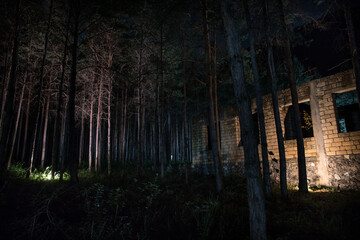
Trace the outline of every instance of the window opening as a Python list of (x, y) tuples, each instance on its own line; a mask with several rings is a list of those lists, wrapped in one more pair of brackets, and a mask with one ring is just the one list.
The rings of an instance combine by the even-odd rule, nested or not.
[(334, 94), (336, 112), (338, 131), (343, 133), (344, 132), (360, 131), (360, 113), (358, 103), (358, 99), (357, 94), (355, 90), (351, 91), (350, 91), (342, 93), (338, 93)]
[[(313, 137), (313, 129), (312, 124), (311, 113), (310, 102), (308, 101), (309, 102), (300, 103), (299, 106), (301, 122), (301, 126), (302, 130), (303, 138)], [(291, 104), (288, 109), (285, 119), (284, 123), (285, 127), (285, 140), (289, 140), (296, 139), (297, 137), (295, 123), (295, 114), (294, 108)]]

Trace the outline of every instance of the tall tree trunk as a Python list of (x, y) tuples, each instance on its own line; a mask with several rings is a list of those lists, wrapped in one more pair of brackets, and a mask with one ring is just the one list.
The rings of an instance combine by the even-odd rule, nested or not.
[(260, 85), (260, 81), (258, 67), (256, 59), (255, 44), (255, 36), (254, 27), (250, 24), (252, 23), (250, 15), (250, 12), (248, 4), (248, 0), (244, 0), (244, 7), (246, 20), (249, 34), (250, 42), (250, 47), (252, 67), (256, 91), (256, 100), (258, 117), (260, 129), (261, 145), (262, 160), (263, 170), (263, 178), (265, 193), (266, 198), (271, 198), (272, 193), (270, 181), (270, 171), (269, 167), (268, 154), (266, 133), (264, 116), (262, 100), (262, 90)]
[(231, 71), (234, 82), (234, 87), (242, 135), (244, 136), (244, 144), (245, 164), (247, 184), (249, 211), (249, 215), (250, 219), (249, 223), (250, 227), (250, 238), (258, 240), (263, 239), (267, 239), (266, 234), (266, 218), (265, 203), (263, 193), (259, 159), (255, 134), (254, 127), (252, 120), (251, 108), (250, 104), (251, 99), (247, 93), (241, 49), (240, 43), (241, 43), (240, 35), (236, 32), (238, 28), (229, 12), (229, 5), (226, 1), (222, 1), (222, 16), (224, 24), (227, 43), (228, 53), (230, 57), (230, 61)]
[(67, 135), (66, 139), (67, 139), (69, 143), (69, 147), (67, 157), (69, 159), (70, 175), (70, 182), (73, 184), (78, 182), (77, 171), (76, 151), (77, 151), (76, 147), (75, 128), (75, 105), (76, 83), (77, 72), (78, 44), (78, 39), (79, 35), (78, 32), (80, 13), (80, 7), (79, 0), (76, 0), (74, 8), (75, 12), (74, 21), (73, 44), (72, 55), (72, 61), (70, 79), (69, 96), (67, 113), (68, 123)]
[(98, 97), (97, 115), (96, 126), (96, 136), (95, 155), (95, 170), (96, 174), (98, 172), (99, 162), (101, 157), (100, 152), (101, 141), (100, 137), (101, 125), (102, 107), (101, 108), (102, 94), (102, 84), (103, 74), (103, 70), (101, 69), (100, 73)]
[[(44, 119), (44, 125), (42, 141), (41, 161), (41, 169), (44, 170), (45, 160), (46, 147), (47, 143), (46, 139), (47, 137), (48, 119), (49, 112), (50, 100), (51, 93), (50, 86), (48, 90), (49, 91), (46, 102), (46, 107)], [(51, 80), (50, 78), (49, 86), (51, 85)]]
[(281, 193), (282, 197), (286, 199), (288, 196), (287, 185), (286, 166), (286, 162), (284, 141), (282, 129), (281, 124), (279, 108), (277, 88), (277, 77), (275, 68), (273, 55), (272, 42), (270, 34), (270, 30), (268, 22), (269, 17), (267, 11), (267, 0), (263, 0), (263, 11), (264, 25), (267, 44), (268, 58), (268, 65), (270, 73), (271, 79), (271, 84), (272, 102), (275, 121), (277, 137), (278, 146), (280, 162), (280, 181)]
[(205, 42), (206, 56), (206, 60), (207, 76), (209, 80), (207, 85), (209, 120), (209, 128), (212, 150), (212, 152), (215, 169), (216, 184), (217, 192), (220, 193), (222, 192), (223, 188), (222, 164), (221, 157), (218, 146), (219, 146), (218, 141), (216, 128), (214, 107), (215, 107), (213, 96), (213, 80), (211, 64), (211, 48), (209, 36), (209, 32), (207, 11), (206, 0), (202, 0), (203, 14), (203, 23)]
[(52, 159), (52, 179), (54, 179), (55, 168), (56, 162), (60, 163), (60, 156), (62, 153), (60, 152), (61, 136), (61, 115), (61, 111), (63, 103), (63, 97), (62, 99), (63, 92), (63, 88), (65, 76), (66, 66), (66, 62), (68, 47), (69, 36), (70, 26), (70, 14), (68, 11), (68, 17), (66, 25), (66, 33), (63, 52), (61, 67), (61, 73), (59, 89), (57, 104), (57, 109), (56, 114), (55, 121), (54, 125), (56, 126), (54, 130), (54, 141)]
[(93, 171), (92, 170), (92, 149), (93, 135), (92, 137), (93, 131), (93, 107), (94, 103), (93, 94), (91, 94), (90, 110), (89, 123), (89, 158), (88, 162), (89, 168), (89, 172)]
[(80, 136), (79, 151), (78, 166), (81, 167), (82, 160), (83, 156), (83, 150), (84, 134), (84, 107), (85, 97), (84, 97), (82, 106), (81, 107), (81, 125)]
[[(126, 122), (127, 116), (126, 118), (127, 112), (127, 87), (125, 86), (123, 99), (123, 104), (122, 108), (123, 108), (122, 112), (121, 125), (121, 157), (122, 165), (125, 166), (125, 160), (126, 160), (125, 156), (125, 152), (127, 152), (126, 143)], [(127, 139), (128, 141), (128, 138)]]
[(40, 120), (41, 108), (41, 102), (40, 104), (41, 99), (43, 84), (44, 73), (45, 63), (47, 55), (49, 39), (51, 24), (53, 8), (53, 0), (51, 0), (50, 4), (48, 20), (47, 25), (47, 29), (45, 35), (44, 51), (43, 53), (41, 66), (40, 71), (39, 83), (39, 87), (36, 104), (37, 113), (36, 124), (34, 129), (35, 133), (34, 133), (32, 149), (31, 156), (29, 171), (28, 170), (27, 176), (31, 175), (33, 161), (34, 161), (35, 150), (37, 139), (40, 134), (41, 130)]
[(107, 159), (108, 175), (112, 174), (111, 173), (111, 93), (112, 89), (111, 84), (111, 76), (109, 76), (109, 86), (108, 103), (108, 111), (107, 128)]
[(19, 36), (20, 14), (20, 6), (21, 0), (18, 0), (16, 5), (15, 26), (15, 33), (13, 47), (12, 62), (10, 75), (8, 89), (8, 95), (6, 99), (5, 105), (4, 118), (4, 122), (1, 134), (0, 143), (0, 184), (3, 182), (6, 169), (6, 152), (7, 148), (6, 143), (10, 133), (10, 126), (12, 121), (13, 115), (13, 103), (15, 92), (16, 75), (16, 71), (18, 63)]
[(30, 113), (30, 106), (32, 93), (31, 86), (28, 86), (28, 94), (27, 99), (26, 114), (25, 121), (24, 138), (24, 142), (22, 152), (21, 161), (24, 162), (25, 162), (25, 158), (27, 142), (28, 132), (29, 121)]
[(282, 0), (278, 0), (280, 11), (280, 18), (281, 30), (285, 43), (284, 42), (285, 52), (285, 59), (287, 67), (291, 93), (292, 103), (294, 109), (294, 113), (297, 142), (298, 159), (299, 181), (299, 192), (308, 192), (307, 176), (306, 169), (306, 163), (304, 146), (302, 130), (301, 123), (301, 118), (298, 101), (298, 97), (295, 77), (295, 73), (290, 44), (286, 27), (284, 12)]
[(349, 0), (345, 0), (344, 9), (345, 18), (346, 22), (348, 35), (350, 44), (350, 48), (354, 72), (356, 83), (356, 89), (358, 98), (359, 110), (360, 108), (360, 70), (359, 55), (357, 45), (355, 32), (352, 17), (350, 5)]
[(9, 169), (10, 168), (12, 159), (13, 153), (14, 148), (17, 134), (20, 117), (21, 110), (22, 108), (23, 98), (25, 90), (26, 83), (27, 77), (27, 73), (25, 73), (24, 82), (22, 86), (21, 94), (20, 96), (18, 109), (15, 126), (14, 125), (14, 130), (12, 138), (11, 147), (8, 159), (7, 169)]
[(164, 145), (163, 141), (164, 133), (163, 127), (164, 119), (163, 113), (164, 109), (163, 102), (164, 97), (163, 94), (164, 77), (163, 70), (163, 22), (161, 22), (160, 31), (160, 73), (159, 94), (159, 100), (158, 104), (159, 118), (159, 152), (160, 168), (161, 178), (164, 178), (165, 174), (165, 168)]

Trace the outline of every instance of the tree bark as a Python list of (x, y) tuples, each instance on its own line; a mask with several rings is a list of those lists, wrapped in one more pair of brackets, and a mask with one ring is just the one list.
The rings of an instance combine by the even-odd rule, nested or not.
[(258, 117), (260, 129), (261, 145), (262, 160), (263, 170), (263, 180), (266, 198), (271, 198), (272, 193), (270, 181), (270, 173), (268, 157), (268, 153), (266, 133), (264, 116), (262, 98), (262, 90), (260, 85), (260, 81), (258, 67), (256, 59), (255, 44), (255, 36), (254, 27), (250, 25), (252, 23), (250, 15), (250, 12), (248, 4), (248, 0), (244, 0), (244, 8), (247, 25), (249, 34), (250, 42), (250, 47), (252, 68), (254, 79), (256, 91), (256, 100)]
[(7, 170), (10, 168), (13, 154), (15, 144), (18, 128), (20, 117), (21, 110), (22, 106), (25, 89), (27, 77), (27, 73), (25, 73), (24, 82), (22, 86), (21, 94), (20, 96), (18, 109), (15, 126), (14, 125), (14, 130), (12, 138), (11, 147), (8, 159)]
[(89, 172), (93, 171), (92, 170), (92, 149), (93, 135), (92, 137), (93, 131), (93, 107), (94, 103), (93, 94), (91, 94), (90, 107), (89, 125), (89, 160), (88, 158)]
[[(44, 125), (42, 141), (41, 161), (41, 169), (44, 170), (45, 161), (45, 157), (47, 141), (46, 142), (47, 136), (48, 122), (49, 108), (50, 104), (50, 100), (51, 92), (49, 87), (48, 92), (49, 91), (46, 102), (46, 107), (44, 119)], [(49, 86), (51, 85), (51, 80), (50, 78)]]
[(69, 159), (70, 171), (70, 182), (73, 184), (78, 183), (77, 170), (77, 162), (76, 155), (77, 149), (76, 149), (75, 126), (75, 105), (76, 85), (77, 71), (78, 49), (78, 39), (79, 35), (78, 33), (80, 13), (80, 7), (79, 0), (76, 0), (74, 8), (75, 12), (74, 21), (73, 42), (72, 57), (72, 61), (70, 79), (69, 96), (67, 113), (68, 123), (67, 135), (66, 139), (67, 139), (69, 143), (69, 147), (67, 157)]
[(251, 239), (267, 239), (266, 234), (266, 215), (261, 176), (259, 158), (257, 149), (257, 145), (251, 111), (250, 101), (251, 99), (247, 93), (240, 42), (241, 43), (240, 35), (236, 31), (238, 28), (229, 12), (229, 5), (226, 1), (222, 1), (222, 16), (224, 24), (228, 51), (230, 58), (231, 73), (234, 80), (234, 88), (238, 109), (241, 131), (244, 137), (244, 144), (245, 164), (247, 184), (250, 223), (250, 235)]
[(349, 38), (350, 48), (354, 72), (356, 83), (356, 91), (357, 91), (359, 110), (360, 108), (360, 67), (359, 58), (358, 47), (357, 45), (355, 32), (352, 17), (351, 10), (349, 0), (345, 0), (344, 8), (344, 12), (347, 28), (348, 36)]
[(21, 0), (17, 0), (16, 10), (15, 17), (15, 33), (13, 47), (12, 61), (9, 82), (8, 89), (8, 93), (5, 104), (5, 110), (3, 114), (4, 120), (0, 141), (0, 184), (3, 182), (6, 169), (6, 152), (7, 148), (6, 143), (10, 133), (10, 126), (12, 121), (13, 115), (13, 103), (15, 92), (16, 75), (16, 71), (18, 63), (19, 36), (20, 14), (20, 8)]
[(100, 72), (99, 81), (98, 101), (97, 111), (96, 134), (95, 156), (95, 172), (97, 173), (99, 169), (98, 169), (100, 164), (99, 164), (101, 156), (100, 154), (101, 138), (100, 140), (101, 123), (102, 109), (101, 105), (102, 95), (102, 83), (103, 75), (103, 71), (101, 68)]
[(295, 73), (290, 44), (287, 31), (286, 26), (283, 7), (282, 0), (277, 0), (280, 8), (280, 18), (281, 30), (285, 43), (284, 42), (285, 52), (285, 59), (287, 67), (291, 93), (292, 103), (294, 110), (295, 125), (297, 138), (298, 163), (299, 177), (299, 192), (308, 192), (307, 176), (306, 169), (306, 163), (304, 146), (302, 130), (300, 113), (298, 101), (298, 97), (295, 77)]
[(272, 102), (275, 121), (277, 137), (278, 146), (280, 162), (280, 179), (281, 195), (285, 200), (288, 196), (287, 185), (286, 166), (286, 162), (284, 142), (282, 129), (281, 124), (279, 108), (278, 100), (277, 85), (277, 77), (274, 62), (272, 45), (272, 41), (270, 35), (270, 29), (268, 23), (268, 19), (269, 19), (267, 11), (267, 0), (263, 0), (263, 11), (264, 25), (267, 45), (268, 57), (268, 65), (270, 73), (271, 79), (271, 84)]
[(202, 12), (203, 10), (203, 28), (205, 40), (206, 58), (207, 78), (208, 76), (209, 81), (207, 85), (208, 103), (209, 119), (209, 126), (210, 136), (212, 148), (212, 152), (215, 169), (216, 184), (217, 192), (221, 193), (223, 189), (223, 182), (221, 157), (218, 146), (218, 141), (216, 128), (214, 107), (215, 107), (213, 96), (213, 79), (211, 65), (211, 48), (209, 36), (208, 20), (207, 11), (206, 0), (203, 0), (202, 3), (203, 7)]

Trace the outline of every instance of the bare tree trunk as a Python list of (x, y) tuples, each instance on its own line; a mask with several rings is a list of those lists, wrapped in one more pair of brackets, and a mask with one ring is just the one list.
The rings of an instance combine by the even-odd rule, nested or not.
[(8, 159), (7, 169), (9, 170), (11, 164), (13, 153), (14, 148), (17, 134), (20, 117), (20, 115), (22, 107), (23, 99), (25, 90), (27, 75), (27, 73), (26, 72), (24, 79), (24, 83), (23, 83), (20, 97), (19, 102), (18, 110), (17, 114), (16, 121), (12, 138), (10, 153)]
[(10, 128), (13, 116), (13, 102), (15, 93), (16, 75), (16, 71), (18, 63), (19, 36), (20, 12), (20, 6), (21, 0), (18, 0), (16, 5), (15, 24), (15, 33), (13, 47), (12, 62), (10, 75), (8, 89), (8, 95), (6, 99), (5, 106), (5, 110), (3, 114), (7, 114), (4, 116), (4, 122), (1, 134), (0, 143), (0, 184), (3, 182), (6, 169), (6, 152), (7, 148), (6, 143), (8, 138), (10, 134)]
[(239, 119), (244, 142), (245, 165), (246, 173), (249, 211), (249, 215), (250, 219), (249, 223), (250, 227), (250, 237), (255, 240), (266, 239), (266, 218), (265, 203), (263, 193), (259, 159), (255, 134), (254, 127), (252, 120), (251, 108), (250, 104), (251, 99), (247, 93), (246, 86), (241, 49), (240, 42), (241, 44), (240, 34), (236, 32), (238, 28), (229, 12), (229, 5), (226, 1), (222, 1), (222, 16), (224, 24), (226, 36), (228, 51), (230, 58), (231, 71), (234, 82), (234, 89), (238, 110)]
[(84, 134), (84, 107), (85, 97), (84, 97), (82, 106), (81, 107), (81, 123), (80, 138), (79, 149), (78, 166), (81, 167), (82, 160), (83, 156), (83, 150)]
[(251, 24), (250, 9), (249, 11), (248, 0), (244, 0), (244, 7), (250, 41), (250, 47), (252, 67), (255, 85), (256, 91), (256, 100), (258, 116), (260, 129), (261, 143), (262, 162), (263, 168), (263, 180), (266, 198), (271, 198), (272, 193), (270, 181), (270, 173), (268, 157), (268, 153), (266, 133), (264, 116), (262, 100), (262, 90), (260, 85), (260, 81), (258, 67), (256, 59), (255, 44), (255, 35), (254, 28)]
[(109, 86), (108, 103), (108, 117), (107, 121), (108, 125), (107, 137), (107, 159), (108, 171), (108, 175), (112, 174), (111, 173), (111, 93), (112, 89), (111, 84), (111, 77), (109, 76)]
[(60, 134), (61, 128), (61, 111), (63, 103), (62, 94), (63, 96), (63, 88), (65, 76), (66, 66), (66, 62), (68, 46), (69, 35), (70, 27), (70, 14), (68, 11), (68, 17), (66, 25), (66, 35), (64, 45), (63, 55), (61, 67), (61, 75), (59, 89), (57, 104), (57, 109), (56, 114), (55, 121), (54, 125), (56, 126), (54, 130), (54, 141), (52, 159), (52, 179), (54, 179), (55, 169), (56, 162), (60, 163), (60, 156), (63, 152), (60, 152), (61, 136), (61, 132)]
[(211, 65), (211, 48), (209, 35), (208, 20), (207, 11), (206, 0), (202, 0), (203, 8), (203, 24), (205, 41), (206, 49), (206, 57), (207, 55), (206, 61), (207, 75), (209, 82), (207, 85), (208, 97), (209, 125), (209, 129), (212, 148), (212, 152), (215, 169), (216, 185), (218, 194), (222, 192), (223, 188), (222, 164), (221, 157), (218, 146), (219, 146), (218, 141), (216, 128), (214, 107), (215, 107), (213, 96), (213, 79)]
[(100, 127), (101, 121), (101, 115), (102, 110), (101, 106), (102, 88), (103, 70), (101, 69), (100, 73), (99, 86), (98, 98), (97, 117), (96, 128), (96, 132), (95, 159), (95, 172), (97, 173), (99, 169), (98, 170), (100, 158), (100, 145), (101, 141), (100, 136), (101, 125)]
[(51, 0), (47, 26), (47, 29), (45, 35), (45, 40), (44, 49), (40, 71), (39, 89), (37, 97), (37, 108), (36, 106), (37, 111), (36, 126), (35, 124), (34, 132), (33, 143), (31, 155), (30, 166), (29, 170), (27, 174), (27, 177), (31, 175), (32, 167), (34, 159), (35, 150), (36, 144), (37, 139), (41, 132), (41, 126), (39, 123), (41, 120), (40, 116), (41, 112), (41, 102), (40, 104), (41, 99), (43, 84), (44, 73), (45, 63), (47, 55), (49, 38), (51, 24), (53, 8), (53, 0)]
[(360, 107), (360, 69), (359, 56), (354, 28), (349, 0), (345, 0), (344, 8), (344, 12), (346, 21), (348, 35), (350, 44), (350, 48), (354, 72), (356, 83), (356, 88), (358, 99), (359, 109)]
[(30, 86), (28, 86), (27, 106), (26, 109), (25, 127), (24, 132), (24, 142), (22, 152), (21, 161), (23, 162), (25, 161), (26, 147), (27, 143), (28, 129), (29, 123), (30, 109), (30, 105), (31, 101), (32, 91)]
[(298, 97), (295, 76), (295, 72), (294, 67), (291, 50), (290, 42), (288, 36), (285, 20), (284, 11), (283, 7), (282, 0), (277, 0), (280, 8), (280, 18), (281, 30), (283, 37), (285, 41), (284, 45), (285, 47), (285, 59), (287, 67), (291, 93), (292, 103), (294, 109), (294, 113), (297, 142), (298, 161), (299, 181), (299, 191), (304, 193), (308, 192), (307, 176), (306, 169), (306, 163), (304, 146), (302, 130), (301, 123), (301, 119), (298, 101)]
[(158, 104), (159, 118), (159, 152), (160, 168), (161, 178), (165, 178), (165, 165), (163, 139), (164, 134), (163, 127), (164, 114), (163, 113), (163, 97), (164, 99), (163, 92), (164, 77), (163, 70), (163, 22), (161, 22), (160, 31), (160, 73), (159, 94), (159, 100)]
[[(46, 142), (47, 135), (48, 121), (49, 110), (50, 100), (51, 92), (49, 87), (49, 89), (48, 89), (49, 91), (46, 102), (46, 107), (44, 119), (44, 125), (43, 134), (42, 143), (41, 160), (41, 169), (44, 170), (45, 160)], [(51, 78), (50, 81), (49, 85), (50, 87), (51, 82)]]
[(77, 171), (76, 150), (75, 127), (75, 106), (76, 84), (77, 71), (78, 49), (78, 41), (79, 33), (78, 33), (80, 13), (80, 6), (79, 0), (75, 2), (74, 10), (75, 10), (74, 22), (73, 41), (72, 57), (72, 61), (70, 79), (69, 96), (67, 114), (66, 118), (68, 119), (67, 124), (68, 124), (67, 133), (66, 139), (68, 140), (69, 146), (67, 157), (70, 163), (70, 181), (73, 185), (78, 182)]
[(93, 131), (93, 104), (94, 106), (93, 94), (91, 94), (90, 110), (89, 123), (89, 158), (88, 162), (89, 168), (89, 172), (91, 172), (92, 164), (92, 149), (93, 135), (92, 137)]
[(269, 17), (267, 11), (267, 0), (263, 0), (263, 5), (264, 25), (266, 37), (267, 44), (268, 58), (268, 65), (270, 73), (271, 79), (271, 83), (272, 101), (275, 121), (277, 137), (278, 146), (280, 162), (280, 181), (281, 193), (282, 197), (286, 199), (288, 196), (287, 184), (286, 167), (286, 162), (284, 142), (282, 129), (281, 124), (279, 108), (278, 100), (277, 85), (277, 77), (274, 62), (272, 45), (272, 41), (270, 35), (270, 30), (268, 22)]
[(125, 152), (127, 152), (128, 148), (124, 148), (126, 147), (126, 142), (128, 141), (128, 137), (126, 140), (126, 122), (127, 116), (126, 118), (127, 112), (127, 87), (125, 86), (123, 99), (123, 104), (122, 108), (123, 108), (122, 112), (121, 125), (121, 157), (122, 165), (125, 166)]

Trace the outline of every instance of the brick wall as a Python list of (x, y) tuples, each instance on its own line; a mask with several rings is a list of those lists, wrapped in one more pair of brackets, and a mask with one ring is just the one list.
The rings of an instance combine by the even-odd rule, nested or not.
[[(338, 132), (333, 94), (349, 91), (355, 89), (355, 80), (352, 71), (347, 71), (341, 73), (318, 79), (312, 81), (316, 90), (317, 102), (320, 118), (322, 135), (326, 157), (326, 167), (329, 174), (328, 177), (329, 182), (327, 185), (345, 188), (360, 188), (360, 131), (344, 133)], [(221, 151), (223, 158), (224, 169), (226, 173), (244, 173), (244, 156), (243, 147), (237, 147), (241, 139), (240, 128), (236, 107), (233, 106), (220, 110), (221, 132)], [(208, 141), (207, 125), (208, 125), (206, 117), (198, 117), (193, 119), (192, 130), (192, 141), (193, 167), (205, 173), (209, 173), (213, 172), (212, 155), (207, 145)], [(268, 149), (274, 155), (269, 155), (269, 159), (271, 167), (271, 175), (274, 180), (279, 180), (279, 175), (278, 171), (279, 167), (279, 157), (275, 124), (273, 112), (271, 94), (263, 96), (266, 131), (268, 143)], [(304, 138), (305, 152), (307, 167), (308, 180), (311, 185), (318, 184), (320, 179), (319, 172), (320, 159), (318, 155), (314, 136), (309, 138)], [(285, 148), (287, 163), (287, 172), (289, 184), (297, 184), (298, 179), (297, 160), (297, 148), (296, 140), (285, 140)], [(283, 133), (285, 133), (284, 121), (291, 102), (290, 88), (278, 92), (279, 96), (279, 107)], [(310, 101), (310, 83), (305, 83), (297, 87), (299, 103)], [(256, 113), (256, 106), (255, 99), (252, 99), (252, 112)], [(261, 150), (259, 144), (259, 155), (261, 159)]]

